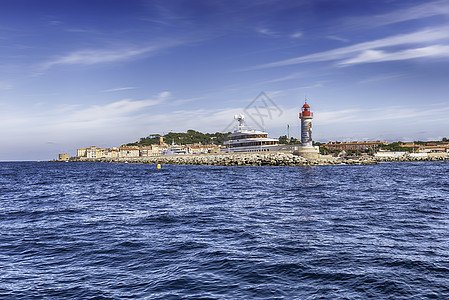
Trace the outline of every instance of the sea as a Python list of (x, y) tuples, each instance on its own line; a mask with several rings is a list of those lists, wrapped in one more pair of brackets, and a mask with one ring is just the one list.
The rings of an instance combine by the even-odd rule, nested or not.
[(344, 165), (307, 167), (163, 165), (160, 170), (153, 164), (34, 162), (0, 162), (0, 299), (369, 299), (449, 299), (449, 162), (394, 162), (375, 165)]

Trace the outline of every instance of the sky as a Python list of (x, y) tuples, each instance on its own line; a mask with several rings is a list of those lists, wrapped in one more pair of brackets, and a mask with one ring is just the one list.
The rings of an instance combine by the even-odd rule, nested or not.
[(390, 141), (439, 140), (449, 136), (449, 1), (363, 0), (261, 0), (257, 1), (213, 0), (166, 1), (150, 0), (2, 0), (0, 6), (0, 160), (45, 160), (57, 158), (58, 153), (76, 154), (76, 149), (89, 146), (108, 147), (119, 146), (149, 135), (194, 130), (213, 133), (232, 131), (234, 114), (245, 113), (248, 126), (268, 131), (271, 138), (289, 134), (297, 139), (300, 135), (299, 111), (306, 98), (313, 112), (313, 139), (318, 142), (375, 140)]

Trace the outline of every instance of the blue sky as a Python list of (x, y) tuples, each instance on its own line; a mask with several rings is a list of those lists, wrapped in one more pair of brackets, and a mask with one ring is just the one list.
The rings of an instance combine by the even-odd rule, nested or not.
[(313, 137), (315, 141), (371, 140), (404, 141), (441, 139), (449, 136), (449, 1), (358, 0), (250, 1), (189, 1), (39, 0), (5, 0), (0, 3), (0, 160), (41, 160), (54, 158), (60, 153), (76, 154), (76, 148), (91, 146), (111, 147), (134, 141), (149, 134), (192, 129), (204, 132), (225, 131), (235, 114), (243, 112), (262, 91), (267, 95), (278, 110), (275, 114), (266, 114), (263, 125), (273, 138), (286, 134), (289, 123), (291, 136), (300, 137), (298, 114), (306, 96), (314, 114)]

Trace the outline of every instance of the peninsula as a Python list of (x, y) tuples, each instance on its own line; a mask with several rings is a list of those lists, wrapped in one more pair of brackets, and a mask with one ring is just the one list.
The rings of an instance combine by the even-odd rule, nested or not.
[[(172, 133), (162, 136), (157, 134), (142, 138), (138, 141), (117, 147), (103, 149), (94, 146), (77, 149), (76, 157), (70, 157), (68, 153), (59, 155), (59, 161), (121, 162), (130, 163), (203, 165), (219, 165), (226, 166), (239, 165), (274, 166), (318, 165), (353, 164), (374, 164), (386, 161), (414, 161), (449, 160), (449, 143), (446, 138), (439, 142), (388, 143), (379, 141), (347, 142), (329, 142), (325, 144), (312, 142), (312, 124), (313, 114), (306, 100), (299, 114), (301, 122), (301, 141), (287, 137), (269, 138), (267, 132), (249, 128), (245, 123), (245, 116), (240, 114), (233, 117), (238, 123), (233, 132), (224, 133), (206, 134), (193, 130), (189, 130), (185, 133)], [(166, 142), (171, 140), (171, 145)]]

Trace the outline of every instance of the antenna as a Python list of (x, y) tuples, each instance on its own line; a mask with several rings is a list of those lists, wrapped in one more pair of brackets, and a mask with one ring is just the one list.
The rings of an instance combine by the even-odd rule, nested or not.
[(287, 138), (290, 139), (290, 127), (288, 123), (287, 125), (287, 129), (288, 133)]
[(242, 114), (238, 114), (240, 115), (234, 115), (234, 119), (240, 124), (237, 126), (241, 127), (244, 127), (245, 125), (245, 116)]

